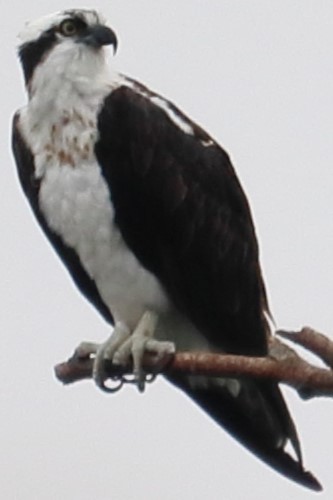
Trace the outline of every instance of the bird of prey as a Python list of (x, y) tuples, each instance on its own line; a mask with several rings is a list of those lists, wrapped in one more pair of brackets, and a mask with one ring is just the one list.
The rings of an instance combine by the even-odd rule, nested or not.
[[(181, 112), (175, 105), (136, 81), (115, 71), (106, 60), (106, 46), (117, 48), (117, 35), (93, 9), (63, 11), (27, 24), (20, 35), (19, 53), (29, 102), (15, 114), (13, 125), (13, 149), (22, 188), (40, 225), (80, 290), (112, 327), (112, 334), (103, 345), (83, 344), (79, 347), (95, 353), (93, 375), (97, 385), (107, 390), (104, 362), (106, 358), (120, 365), (133, 358), (134, 373), (139, 389), (144, 389), (145, 376), (142, 369), (142, 355), (149, 350), (161, 361), (175, 350), (234, 353), (244, 355), (265, 356), (270, 332), (268, 303), (258, 257), (258, 246), (249, 205), (227, 153), (201, 128)], [(321, 487), (312, 474), (304, 469), (296, 429), (279, 388), (274, 381), (214, 378), (168, 373), (167, 378), (191, 397), (219, 424), (262, 460), (289, 478), (316, 491)], [(285, 450), (289, 442), (293, 448), (292, 455)]]

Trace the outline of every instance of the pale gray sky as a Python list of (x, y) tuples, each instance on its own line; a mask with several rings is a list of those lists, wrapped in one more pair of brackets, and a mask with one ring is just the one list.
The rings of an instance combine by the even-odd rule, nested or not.
[[(55, 382), (52, 371), (55, 363), (64, 359), (82, 339), (102, 339), (108, 335), (108, 329), (98, 315), (79, 295), (34, 220), (19, 188), (9, 146), (9, 124), (11, 115), (25, 100), (20, 69), (15, 56), (16, 35), (25, 21), (60, 9), (83, 5), (78, 1), (35, 0), (31, 2), (12, 0), (3, 6), (1, 20), (1, 50), (2, 58), (0, 139), (2, 208), (0, 215), (2, 234), (1, 254), (2, 310), (1, 318), (0, 391), (0, 498), (12, 500), (200, 500), (311, 499), (315, 496), (271, 471), (243, 449), (182, 394), (161, 380), (152, 385), (143, 396), (130, 387), (115, 396), (104, 396), (89, 382), (66, 388)], [(230, 153), (251, 202), (261, 246), (262, 261), (273, 312), (278, 325), (292, 328), (307, 324), (333, 335), (333, 267), (331, 263), (333, 248), (333, 139), (333, 0), (99, 0), (87, 5), (103, 11), (120, 38), (119, 54), (112, 62), (122, 71), (142, 81), (172, 100), (210, 132)], [(319, 476), (325, 487), (322, 499), (331, 499), (333, 494), (332, 459), (333, 409), (331, 400), (300, 402), (290, 390), (286, 393), (301, 434), (307, 466)]]

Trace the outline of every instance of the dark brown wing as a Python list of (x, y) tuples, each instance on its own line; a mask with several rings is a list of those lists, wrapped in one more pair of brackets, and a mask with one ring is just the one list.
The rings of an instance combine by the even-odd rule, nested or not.
[[(266, 321), (263, 314), (267, 307), (263, 282), (258, 260), (258, 248), (248, 203), (227, 154), (217, 144), (205, 145), (213, 141), (193, 123), (193, 134), (185, 133), (161, 108), (130, 89), (122, 87), (108, 97), (101, 112), (99, 122), (100, 139), (96, 147), (96, 153), (110, 188), (118, 225), (127, 244), (144, 266), (156, 275), (167, 291), (170, 298), (218, 348), (233, 352), (264, 354), (266, 350)], [(170, 111), (180, 120), (187, 121), (173, 106)]]

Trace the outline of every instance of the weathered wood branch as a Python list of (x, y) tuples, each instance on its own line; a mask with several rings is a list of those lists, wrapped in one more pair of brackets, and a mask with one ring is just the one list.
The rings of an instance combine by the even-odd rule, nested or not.
[[(269, 344), (269, 355), (265, 357), (253, 357), (223, 354), (180, 352), (176, 353), (164, 370), (185, 374), (230, 377), (265, 378), (286, 384), (296, 389), (303, 400), (318, 396), (333, 397), (333, 341), (323, 335), (308, 327), (304, 327), (300, 332), (294, 332), (278, 330), (276, 334), (280, 337), (299, 345), (318, 357), (328, 368), (316, 366), (302, 358), (299, 354), (276, 336), (271, 338)], [(80, 358), (74, 354), (68, 361), (58, 364), (55, 368), (56, 377), (64, 384), (72, 383), (83, 379), (91, 378), (93, 361), (90, 357)], [(106, 371), (112, 380), (131, 373), (131, 366), (121, 369), (107, 362)], [(144, 360), (144, 367), (147, 373), (154, 373), (156, 366), (153, 358), (147, 355)]]

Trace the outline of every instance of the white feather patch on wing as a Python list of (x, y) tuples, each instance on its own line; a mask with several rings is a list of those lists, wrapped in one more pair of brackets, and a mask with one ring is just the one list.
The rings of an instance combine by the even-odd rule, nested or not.
[(166, 100), (159, 96), (154, 96), (150, 98), (153, 103), (159, 107), (164, 111), (165, 111), (169, 118), (184, 132), (189, 135), (193, 135), (193, 129), (191, 125), (180, 115), (175, 112)]

